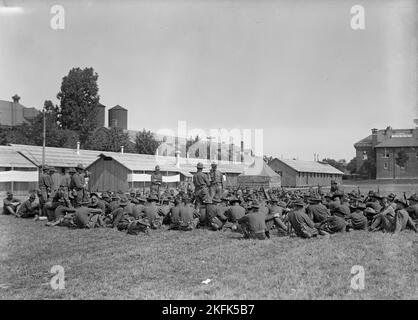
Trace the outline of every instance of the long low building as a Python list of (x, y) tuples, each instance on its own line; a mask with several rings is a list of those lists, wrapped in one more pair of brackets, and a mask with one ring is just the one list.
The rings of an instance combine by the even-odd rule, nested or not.
[(281, 159), (275, 158), (269, 162), (269, 166), (277, 173), (281, 176), (281, 183), (283, 187), (299, 187), (322, 186), (329, 186), (332, 179), (340, 183), (342, 182), (343, 172), (326, 163), (314, 161), (308, 161), (289, 159)]
[[(206, 159), (160, 156), (130, 153), (123, 153), (78, 149), (45, 147), (45, 165), (56, 167), (58, 174), (64, 174), (66, 170), (81, 164), (88, 169), (92, 173), (89, 183), (92, 191), (118, 190), (125, 191), (131, 188), (140, 188), (149, 186), (150, 176), (157, 164), (160, 166), (163, 178), (168, 185), (172, 185), (191, 178), (193, 173), (197, 171), (196, 166), (198, 162), (204, 163), (204, 173), (210, 170), (211, 161)], [(3, 149), (13, 153), (15, 157), (22, 158), (33, 166), (36, 170), (42, 166), (43, 148), (39, 146), (13, 144), (9, 146), (0, 146), (0, 151), (3, 155)], [(236, 185), (237, 176), (243, 172), (245, 166), (242, 162), (217, 161), (219, 170), (224, 173), (225, 181), (226, 185)]]

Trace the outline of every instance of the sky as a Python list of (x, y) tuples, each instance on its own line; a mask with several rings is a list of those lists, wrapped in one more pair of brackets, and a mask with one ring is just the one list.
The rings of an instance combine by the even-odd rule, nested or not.
[[(413, 118), (418, 117), (417, 85), (417, 2), (413, 0), (391, 1), (379, 0), (347, 1), (343, 0), (241, 1), (45, 1), (0, 1), (0, 99), (9, 101), (16, 92), (21, 98), (20, 102), (27, 107), (41, 108), (46, 99), (56, 102), (62, 79), (73, 67), (93, 67), (98, 74), (100, 102), (109, 108), (119, 104), (128, 110), (128, 130), (148, 129), (156, 132), (166, 128), (177, 132), (178, 121), (186, 121), (188, 130), (198, 128), (207, 132), (211, 129), (263, 130), (263, 153), (270, 156), (313, 160), (315, 156), (349, 160), (355, 156), (354, 143), (370, 134), (372, 128), (414, 128)], [(353, 30), (350, 23), (353, 16), (349, 9), (360, 4), (365, 10), (365, 30)], [(55, 14), (50, 12), (52, 5), (60, 4), (65, 10), (64, 29), (52, 30), (50, 23)]]

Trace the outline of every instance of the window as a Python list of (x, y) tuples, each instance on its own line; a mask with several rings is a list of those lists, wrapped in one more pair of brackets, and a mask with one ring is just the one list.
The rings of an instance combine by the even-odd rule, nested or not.
[(388, 170), (388, 164), (386, 161), (384, 164), (384, 169), (387, 170)]
[(383, 158), (390, 158), (389, 151), (385, 148), (383, 152)]
[(363, 151), (362, 158), (363, 160), (367, 160), (368, 159), (367, 152), (368, 151)]

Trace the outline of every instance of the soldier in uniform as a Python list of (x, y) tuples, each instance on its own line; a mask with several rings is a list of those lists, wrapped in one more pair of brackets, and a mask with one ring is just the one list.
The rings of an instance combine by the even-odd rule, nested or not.
[(62, 189), (63, 194), (68, 206), (72, 206), (71, 202), (69, 199), (69, 194), (71, 183), (71, 177), (70, 172), (71, 170), (74, 174), (76, 172), (74, 168), (69, 168), (71, 169), (66, 170), (64, 175), (62, 176), (59, 185), (61, 191)]
[(14, 197), (12, 192), (8, 191), (7, 194), (6, 198), (3, 201), (3, 214), (5, 215), (9, 215), (11, 214), (15, 216), (17, 215), (17, 211), (18, 207), (21, 203), (21, 201), (15, 198)]
[(331, 187), (330, 191), (331, 193), (340, 192), (340, 188), (337, 181), (335, 180), (331, 180)]
[(36, 216), (39, 212), (39, 204), (35, 204), (36, 195), (35, 193), (31, 193), (28, 200), (25, 201), (19, 208), (16, 216), (22, 218), (31, 218)]
[(49, 169), (48, 165), (43, 167), (43, 172), (40, 177), (39, 182), (40, 195), (39, 199), (40, 205), (40, 215), (42, 216), (46, 216), (46, 211), (45, 207), (44, 207), (47, 201), (50, 196), (52, 190), (51, 189), (53, 184), (51, 176), (48, 173)]
[(293, 203), (294, 209), (288, 213), (288, 219), (291, 225), (295, 231), (296, 235), (303, 238), (310, 238), (314, 237), (318, 235), (318, 231), (315, 227), (314, 223), (308, 216), (305, 212), (304, 207), (304, 202), (300, 199)]
[(73, 206), (76, 208), (81, 206), (84, 198), (85, 182), (83, 174), (84, 168), (83, 164), (79, 164), (76, 168), (76, 173), (74, 173), (71, 177), (71, 188), (74, 192), (74, 201)]
[(408, 198), (408, 199), (410, 205), (405, 209), (413, 220), (418, 220), (418, 195), (416, 194), (414, 194)]
[(209, 179), (208, 179), (207, 175), (203, 173), (203, 165), (200, 161), (197, 165), (197, 172), (193, 177), (193, 183), (195, 187), (195, 196), (196, 206), (199, 207), (203, 204), (205, 200), (209, 197), (208, 188), (210, 185)]
[(266, 240), (266, 232), (265, 215), (259, 211), (259, 206), (258, 202), (254, 200), (251, 205), (251, 211), (247, 214), (238, 220), (238, 222), (243, 232), (245, 238), (262, 240)]
[(153, 194), (157, 194), (159, 198), (160, 194), (160, 188), (162, 184), (162, 175), (160, 171), (160, 167), (158, 164), (156, 167), (155, 165), (155, 170), (151, 176), (151, 188), (150, 192)]
[(209, 173), (210, 188), (209, 191), (211, 197), (221, 197), (222, 192), (223, 188), (223, 175), (218, 169), (217, 171), (217, 166), (216, 162), (211, 164), (211, 169)]

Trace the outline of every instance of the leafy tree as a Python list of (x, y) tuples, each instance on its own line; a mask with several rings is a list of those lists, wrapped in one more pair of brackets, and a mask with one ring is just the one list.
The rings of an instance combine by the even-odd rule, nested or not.
[(98, 87), (97, 83), (98, 75), (92, 68), (79, 69), (81, 68), (74, 68), (69, 71), (69, 74), (62, 79), (61, 90), (56, 96), (60, 101), (60, 105), (57, 111), (57, 120), (60, 126), (64, 129), (76, 131), (79, 135), (81, 144), (83, 145), (92, 131), (97, 127), (96, 119), (97, 111), (97, 106), (99, 102)]
[(349, 163), (348, 163), (346, 168), (351, 174), (356, 173), (357, 170), (356, 157), (352, 158), (354, 159), (351, 159)]
[[(192, 146), (196, 143), (200, 143), (201, 140), (199, 136), (198, 135), (194, 138), (191, 137), (186, 140), (186, 153), (189, 152), (191, 146)], [(193, 153), (193, 157), (199, 157), (199, 148), (196, 148), (195, 152)]]
[(160, 142), (156, 140), (152, 132), (151, 131), (147, 131), (144, 129), (141, 131), (137, 132), (135, 139), (135, 144), (134, 149), (136, 153), (143, 154), (155, 154), (155, 153), (158, 148), (160, 144)]
[(134, 152), (133, 143), (130, 141), (128, 133), (124, 133), (123, 129), (114, 127), (109, 129), (103, 127), (97, 129), (90, 135), (85, 144), (86, 148), (88, 149), (104, 151), (119, 152), (121, 151), (121, 147), (124, 146), (124, 152)]
[(407, 154), (403, 148), (396, 153), (396, 156), (395, 161), (398, 166), (403, 167), (404, 167), (407, 162), (408, 162), (409, 158), (408, 154)]
[(364, 160), (362, 165), (359, 170), (359, 173), (362, 175), (366, 176), (370, 179), (375, 179), (376, 177), (376, 171), (375, 158), (371, 156), (369, 156), (367, 160)]
[(345, 172), (345, 167), (342, 163), (330, 158), (326, 158), (321, 161), (324, 162), (325, 162), (337, 169), (343, 172)]

